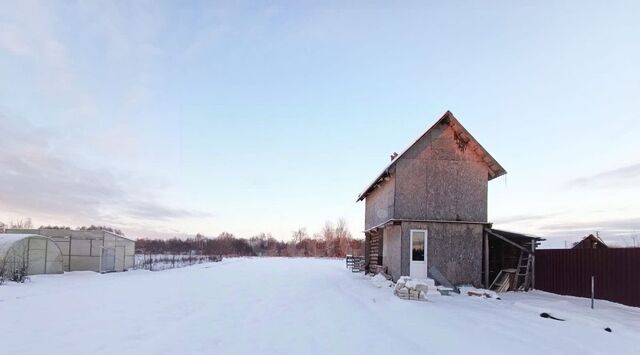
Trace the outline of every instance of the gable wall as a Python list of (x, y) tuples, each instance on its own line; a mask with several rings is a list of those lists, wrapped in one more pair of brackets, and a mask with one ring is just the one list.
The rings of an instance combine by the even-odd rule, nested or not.
[(454, 131), (445, 124), (440, 124), (429, 132), (398, 160), (396, 164), (396, 173), (394, 213), (394, 218), (405, 219), (412, 219), (487, 222), (487, 201), (488, 169), (478, 156), (468, 147), (464, 152), (459, 149), (454, 139)]
[(385, 182), (380, 186), (372, 191), (365, 199), (365, 229), (371, 228), (387, 221), (391, 218), (393, 218), (394, 212), (395, 180), (396, 182), (395, 176), (391, 175), (388, 181)]

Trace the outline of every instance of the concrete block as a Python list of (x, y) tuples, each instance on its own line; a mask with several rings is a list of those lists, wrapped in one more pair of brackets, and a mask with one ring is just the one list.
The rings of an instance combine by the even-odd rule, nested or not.
[(417, 285), (416, 285), (415, 289), (418, 291), (424, 291), (424, 292), (428, 291), (429, 287), (425, 284), (419, 284)]

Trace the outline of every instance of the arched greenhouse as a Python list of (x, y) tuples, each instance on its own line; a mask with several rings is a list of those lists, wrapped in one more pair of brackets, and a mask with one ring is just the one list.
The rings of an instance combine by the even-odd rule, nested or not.
[(33, 234), (0, 234), (0, 273), (10, 278), (17, 274), (35, 275), (38, 274), (56, 274), (63, 273), (63, 260), (61, 251), (54, 241), (47, 237)]

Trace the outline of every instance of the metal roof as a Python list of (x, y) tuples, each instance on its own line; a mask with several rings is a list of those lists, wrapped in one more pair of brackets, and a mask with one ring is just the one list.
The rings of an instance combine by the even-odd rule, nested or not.
[(544, 241), (545, 239), (543, 238), (528, 234), (519, 233), (502, 230), (491, 228), (491, 232), (492, 231), (502, 236), (512, 240), (527, 239), (531, 239), (539, 241)]

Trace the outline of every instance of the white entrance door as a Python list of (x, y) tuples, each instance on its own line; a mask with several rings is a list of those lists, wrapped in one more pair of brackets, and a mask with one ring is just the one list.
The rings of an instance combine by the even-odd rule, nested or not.
[(410, 252), (410, 277), (415, 278), (427, 278), (427, 230), (410, 230), (410, 246), (409, 244)]

